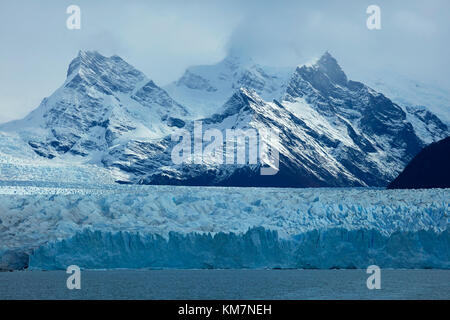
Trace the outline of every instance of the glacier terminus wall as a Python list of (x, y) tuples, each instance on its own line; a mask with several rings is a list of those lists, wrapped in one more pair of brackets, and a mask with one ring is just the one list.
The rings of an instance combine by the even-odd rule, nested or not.
[(449, 189), (417, 190), (344, 189), (225, 188), (219, 187), (129, 186), (93, 186), (61, 185), (57, 187), (43, 185), (38, 187), (25, 183), (3, 183), (0, 187), (0, 265), (2, 269), (64, 269), (72, 263), (90, 269), (119, 268), (365, 268), (371, 264), (392, 268), (450, 268)]

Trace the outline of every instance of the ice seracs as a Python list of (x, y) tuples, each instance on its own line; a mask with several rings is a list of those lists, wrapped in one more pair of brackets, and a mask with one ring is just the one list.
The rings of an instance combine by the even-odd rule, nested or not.
[(450, 189), (409, 190), (343, 189), (218, 188), (157, 186), (79, 186), (47, 184), (8, 184), (0, 185), (0, 261), (8, 260), (14, 265), (21, 256), (32, 254), (31, 267), (53, 269), (72, 264), (94, 268), (151, 267), (208, 268), (258, 267), (331, 268), (365, 268), (376, 260), (382, 266), (398, 268), (420, 268), (427, 267), (450, 268), (448, 200), (450, 196)]

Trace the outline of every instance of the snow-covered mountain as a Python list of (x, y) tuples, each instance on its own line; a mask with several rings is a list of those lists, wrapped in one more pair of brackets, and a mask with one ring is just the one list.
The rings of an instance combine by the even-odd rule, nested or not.
[[(260, 175), (261, 164), (245, 165), (233, 164), (221, 165), (204, 158), (202, 164), (195, 164), (168, 165), (148, 175), (139, 182), (147, 184), (220, 185), (231, 186), (314, 186), (365, 185), (362, 181), (353, 175), (328, 152), (324, 149), (314, 132), (301, 119), (297, 117), (288, 109), (276, 101), (272, 102), (266, 102), (253, 91), (242, 88), (234, 94), (224, 106), (223, 112), (202, 120), (204, 132), (210, 129), (218, 129), (222, 132), (222, 136), (226, 138), (226, 130), (231, 128), (245, 130), (254, 129), (260, 132), (277, 132), (279, 137), (274, 146), (280, 153), (280, 166), (277, 175), (269, 176)], [(166, 163), (169, 164), (172, 145), (167, 141)], [(185, 127), (192, 132), (191, 137), (194, 137), (192, 123)], [(226, 146), (232, 141), (226, 140)]]
[[(154, 184), (249, 186), (386, 186), (426, 144), (449, 136), (448, 127), (429, 111), (399, 106), (383, 95), (361, 83), (349, 80), (333, 57), (327, 52), (313, 64), (298, 66), (287, 78), (285, 71), (270, 72), (247, 59), (242, 59), (233, 55), (216, 65), (189, 68), (180, 80), (163, 89), (117, 56), (105, 57), (95, 52), (80, 52), (70, 65), (65, 83), (25, 119), (0, 126), (0, 131), (16, 134), (37, 154), (50, 159), (57, 158), (71, 163), (75, 159), (100, 165), (112, 171), (119, 182)], [(225, 137), (227, 129), (252, 129), (277, 133), (280, 140), (271, 146), (280, 153), (279, 173), (271, 176), (260, 176), (261, 164), (217, 164), (206, 156), (201, 164), (174, 164), (171, 155), (175, 145), (170, 135), (182, 127), (194, 136), (194, 119), (205, 114), (202, 120), (203, 130), (216, 129)]]
[[(228, 166), (210, 164), (202, 165), (168, 165), (147, 175), (141, 182), (152, 184), (189, 184), (247, 186), (384, 186), (395, 177), (423, 146), (432, 141), (436, 141), (448, 135), (448, 127), (428, 111), (420, 112), (412, 108), (404, 110), (386, 97), (361, 83), (349, 80), (336, 61), (329, 53), (325, 53), (315, 64), (298, 66), (287, 85), (284, 97), (280, 101), (266, 102), (253, 90), (241, 89), (230, 98), (220, 113), (203, 120), (204, 130), (218, 128), (224, 137), (226, 129), (245, 129), (253, 128), (259, 131), (264, 130), (278, 133), (281, 142), (274, 147), (280, 152), (280, 169), (278, 174), (273, 176), (260, 176), (258, 165)], [(166, 163), (169, 163), (169, 152), (166, 152)], [(167, 149), (171, 148), (170, 143), (166, 143)], [(185, 128), (192, 130), (192, 125)]]
[(78, 55), (70, 64), (64, 84), (49, 97), (44, 99), (39, 107), (22, 120), (10, 122), (0, 127), (0, 131), (17, 132), (37, 154), (50, 159), (68, 155), (90, 156), (93, 160), (97, 155), (101, 158), (102, 153), (125, 144), (131, 140), (142, 139), (146, 140), (159, 138), (172, 132), (174, 127), (182, 126), (184, 122), (178, 118), (188, 115), (188, 111), (142, 73), (117, 56), (105, 57), (96, 52), (80, 51)]
[(369, 185), (384, 185), (384, 181), (392, 179), (424, 145), (448, 136), (448, 127), (429, 111), (419, 113), (414, 109), (404, 110), (382, 94), (359, 82), (349, 80), (336, 61), (329, 53), (325, 53), (315, 64), (299, 66), (288, 84), (283, 104), (292, 112), (310, 126), (329, 154), (333, 155), (337, 161), (342, 164), (357, 177)]
[(433, 84), (414, 79), (411, 79), (403, 75), (395, 74), (391, 71), (384, 71), (380, 71), (383, 75), (382, 77), (369, 74), (361, 75), (361, 78), (366, 84), (380, 92), (382, 92), (396, 103), (405, 108), (414, 108), (421, 111), (429, 110), (436, 115), (445, 123), (448, 125), (450, 124), (450, 92), (440, 87), (439, 84)]
[(172, 97), (186, 106), (191, 107), (190, 112), (199, 118), (206, 117), (218, 112), (224, 103), (240, 88), (246, 88), (255, 90), (264, 100), (269, 101), (280, 98), (283, 94), (287, 81), (295, 68), (284, 67), (276, 67), (264, 66), (257, 63), (251, 58), (234, 51), (232, 51), (225, 59), (218, 63), (213, 65), (206, 65), (189, 67), (180, 79), (164, 87), (164, 88)]

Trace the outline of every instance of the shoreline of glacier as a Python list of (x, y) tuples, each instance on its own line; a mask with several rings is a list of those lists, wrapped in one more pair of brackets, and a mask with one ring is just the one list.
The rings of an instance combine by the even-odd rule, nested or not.
[[(257, 238), (266, 232), (276, 232), (276, 240), (273, 244), (298, 241), (299, 235), (319, 233), (326, 234), (323, 248), (319, 247), (314, 251), (311, 246), (302, 246), (308, 258), (340, 251), (335, 248), (341, 246), (344, 253), (353, 252), (356, 259), (348, 258), (344, 261), (334, 260), (335, 264), (316, 259), (307, 263), (322, 268), (366, 266), (363, 257), (369, 249), (361, 247), (361, 240), (356, 237), (354, 241), (347, 242), (340, 238), (327, 237), (337, 230), (351, 237), (363, 232), (375, 232), (384, 244), (389, 243), (386, 239), (397, 233), (410, 235), (402, 238), (403, 244), (395, 250), (399, 253), (403, 248), (416, 248), (408, 252), (402, 262), (393, 263), (393, 267), (440, 267), (447, 268), (450, 261), (448, 231), (450, 207), (450, 189), (420, 190), (342, 189), (219, 188), (188, 188), (169, 186), (94, 186), (88, 187), (61, 184), (56, 188), (23, 183), (3, 183), (0, 188), (0, 267), (18, 269), (28, 264), (28, 258), (53, 243), (65, 241), (84, 233), (119, 234), (141, 234), (144, 238), (154, 234), (167, 242), (171, 233), (183, 238), (190, 234), (198, 234), (199, 239), (209, 234), (213, 238), (219, 234), (225, 234), (234, 239), (246, 237), (246, 233), (261, 230)], [(209, 263), (206, 258), (193, 258), (183, 265), (198, 266), (201, 259), (200, 266), (224, 267), (298, 267), (307, 262), (303, 257), (301, 261), (289, 250), (281, 251), (286, 259), (276, 263), (271, 254), (263, 256), (271, 263), (238, 264), (234, 263)], [(424, 248), (427, 258), (420, 258), (418, 248)], [(210, 247), (210, 255), (220, 256), (214, 247)], [(439, 240), (432, 234), (444, 234), (443, 239)], [(439, 243), (436, 253), (430, 249)], [(90, 252), (91, 258), (95, 260), (95, 255)], [(287, 247), (297, 245), (290, 243)], [(165, 263), (171, 265), (169, 259)]]
[(315, 230), (300, 234), (289, 240), (279, 238), (277, 233), (260, 227), (249, 229), (245, 234), (219, 233), (215, 235), (192, 233), (184, 235), (170, 232), (168, 240), (156, 234), (147, 235), (119, 232), (113, 234), (86, 230), (70, 238), (44, 245), (30, 253), (28, 268), (32, 270), (64, 270), (70, 265), (76, 265), (84, 269), (243, 269), (364, 269), (371, 265), (376, 265), (382, 268), (405, 269), (450, 269), (450, 228), (440, 233), (432, 231), (404, 232), (396, 232), (387, 237), (374, 230), (354, 230), (350, 231), (340, 228), (335, 228), (321, 231)]

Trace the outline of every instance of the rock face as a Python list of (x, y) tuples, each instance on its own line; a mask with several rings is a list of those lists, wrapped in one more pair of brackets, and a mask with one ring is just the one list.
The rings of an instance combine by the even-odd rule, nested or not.
[[(313, 64), (299, 66), (290, 74), (285, 70), (259, 66), (250, 60), (233, 55), (216, 65), (189, 68), (180, 80), (162, 89), (140, 72), (117, 56), (105, 57), (96, 52), (80, 52), (70, 65), (65, 83), (25, 119), (0, 126), (0, 131), (17, 133), (35, 153), (45, 158), (66, 160), (69, 165), (74, 158), (98, 165), (119, 174), (118, 182), (127, 183), (190, 185), (301, 187), (386, 186), (426, 144), (448, 137), (448, 127), (428, 110), (400, 107), (382, 94), (361, 83), (349, 80), (335, 59), (327, 52)], [(225, 138), (228, 129), (276, 133), (280, 139), (270, 147), (279, 152), (279, 171), (275, 176), (261, 176), (260, 171), (265, 163), (221, 164), (204, 155), (201, 162), (174, 164), (172, 153), (177, 143), (171, 140), (171, 135), (181, 129), (195, 137), (194, 120), (200, 117), (203, 126), (201, 132), (211, 129), (216, 130)], [(195, 146), (193, 138), (190, 145)]]
[(140, 182), (151, 184), (181, 184), (239, 186), (273, 186), (296, 187), (351, 186), (385, 186), (412, 159), (428, 140), (434, 141), (448, 135), (448, 127), (429, 111), (419, 111), (413, 108), (405, 110), (384, 96), (361, 83), (349, 80), (336, 61), (329, 53), (325, 53), (315, 64), (298, 66), (287, 84), (284, 96), (278, 101), (266, 102), (253, 90), (241, 89), (226, 102), (220, 113), (203, 120), (209, 128), (219, 128), (224, 135), (227, 128), (270, 130), (279, 133), (280, 170), (276, 176), (259, 176), (259, 166), (185, 166), (179, 168), (172, 166), (158, 173), (148, 175)]
[(171, 132), (174, 123), (173, 119), (188, 115), (187, 110), (168, 95), (164, 90), (157, 86), (143, 74), (117, 56), (105, 57), (96, 52), (80, 51), (78, 55), (70, 64), (64, 84), (53, 94), (42, 101), (41, 105), (23, 120), (11, 122), (0, 127), (0, 130), (11, 131), (18, 131), (36, 153), (50, 159), (60, 156), (68, 155), (91, 156), (95, 153), (108, 153), (111, 148), (127, 144), (132, 139), (145, 139), (161, 137)]
[[(227, 129), (244, 130), (254, 129), (258, 132), (267, 131), (273, 131), (279, 133), (279, 142), (276, 146), (280, 153), (279, 172), (274, 176), (264, 176), (260, 175), (261, 164), (251, 165), (217, 165), (205, 159), (203, 165), (185, 164), (164, 168), (160, 172), (148, 174), (140, 183), (148, 184), (218, 185), (227, 186), (259, 186), (304, 187), (337, 186), (343, 185), (352, 186), (362, 186), (364, 182), (356, 177), (341, 164), (330, 154), (323, 151), (327, 144), (334, 143), (324, 138), (321, 142), (317, 139), (321, 136), (299, 117), (278, 102), (265, 102), (253, 91), (241, 89), (224, 105), (224, 111), (209, 118), (203, 119), (203, 130), (214, 129), (219, 129), (225, 138)], [(167, 142), (166, 163), (170, 162), (171, 145)], [(193, 134), (193, 125), (185, 127)]]
[(424, 136), (434, 141), (438, 138), (448, 136), (448, 127), (435, 117), (429, 123), (421, 122), (426, 128), (434, 126), (438, 129), (423, 134), (423, 138), (419, 137), (411, 122), (407, 118), (407, 112), (380, 93), (375, 91), (361, 83), (349, 80), (334, 59), (329, 53), (325, 53), (314, 65), (298, 67), (287, 87), (284, 105), (307, 123), (316, 132), (317, 140), (321, 142), (328, 153), (333, 155), (337, 162), (341, 164), (364, 184), (372, 186), (382, 186), (411, 159), (424, 145), (423, 140)]
[(450, 136), (440, 141), (433, 143), (426, 147), (414, 157), (410, 163), (406, 167), (395, 180), (390, 183), (388, 187), (390, 189), (416, 189), (439, 188), (450, 188), (450, 170), (449, 166), (450, 162)]
[(171, 96), (185, 105), (192, 108), (188, 110), (199, 118), (207, 117), (214, 113), (220, 112), (224, 103), (240, 88), (252, 89), (266, 101), (271, 101), (274, 99), (278, 99), (283, 95), (286, 84), (295, 68), (285, 67), (271, 67), (258, 64), (251, 59), (236, 52), (232, 52), (222, 61), (213, 65), (194, 66), (188, 68), (180, 79), (164, 87)]

